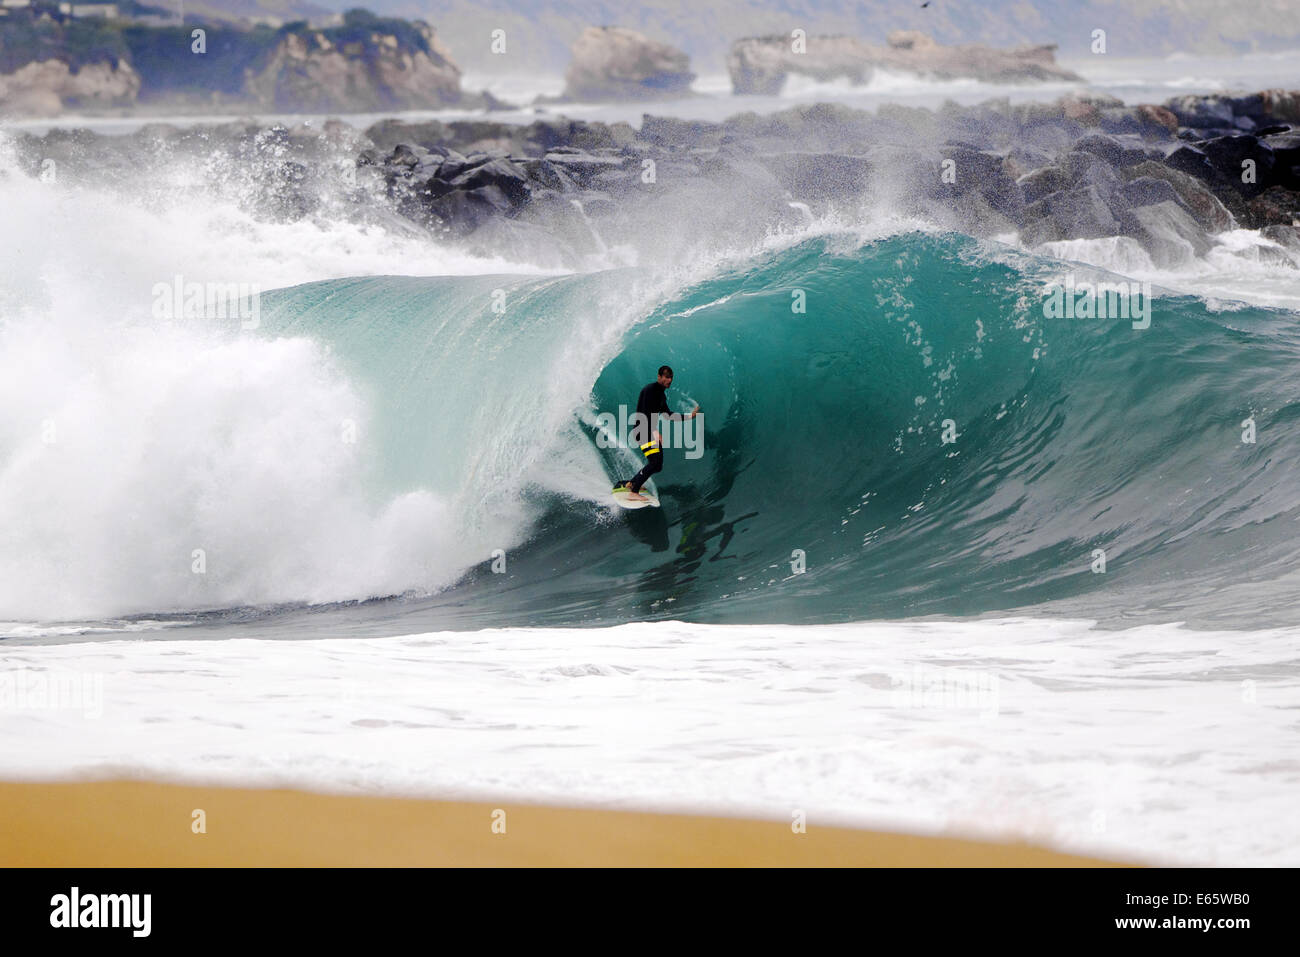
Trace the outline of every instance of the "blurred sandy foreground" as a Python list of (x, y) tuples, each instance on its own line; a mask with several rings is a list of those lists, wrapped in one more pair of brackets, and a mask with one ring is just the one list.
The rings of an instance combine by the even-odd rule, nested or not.
[[(144, 781), (0, 783), (0, 866), (896, 866), (1109, 866), (1108, 862), (1028, 846), (828, 827), (809, 821), (805, 833), (795, 833), (790, 822), (556, 807), (323, 794), (300, 791), (185, 786)], [(200, 809), (205, 833), (194, 833)]]

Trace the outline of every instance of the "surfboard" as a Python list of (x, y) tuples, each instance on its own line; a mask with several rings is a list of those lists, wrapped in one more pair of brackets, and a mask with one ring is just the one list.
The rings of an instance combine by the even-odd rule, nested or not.
[(616, 504), (625, 509), (638, 509), (646, 507), (661, 507), (657, 496), (643, 487), (641, 494), (647, 498), (643, 502), (630, 499), (630, 493), (623, 485), (613, 488), (611, 493)]

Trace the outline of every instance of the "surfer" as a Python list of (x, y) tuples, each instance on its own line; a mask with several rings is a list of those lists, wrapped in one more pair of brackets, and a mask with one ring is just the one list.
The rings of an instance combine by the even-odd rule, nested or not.
[(700, 413), (698, 403), (690, 414), (670, 412), (666, 399), (666, 391), (673, 381), (673, 371), (669, 366), (664, 365), (659, 368), (656, 381), (644, 386), (639, 395), (633, 429), (633, 441), (637, 443), (646, 460), (645, 465), (631, 481), (621, 482), (615, 488), (626, 487), (629, 501), (645, 501), (647, 497), (640, 495), (640, 490), (648, 479), (663, 468), (662, 437), (656, 428), (658, 415), (667, 415), (669, 419), (681, 420), (693, 418)]

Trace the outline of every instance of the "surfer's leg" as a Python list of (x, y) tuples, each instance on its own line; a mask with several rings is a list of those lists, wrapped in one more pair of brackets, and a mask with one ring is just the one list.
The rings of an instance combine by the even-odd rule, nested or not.
[(663, 453), (657, 451), (647, 456), (646, 466), (628, 483), (628, 490), (635, 494), (639, 493), (642, 487), (648, 479), (662, 469)]

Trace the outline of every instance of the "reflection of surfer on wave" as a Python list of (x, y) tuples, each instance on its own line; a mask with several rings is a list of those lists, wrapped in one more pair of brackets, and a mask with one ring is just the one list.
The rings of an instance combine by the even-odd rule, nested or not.
[(665, 415), (670, 419), (678, 420), (691, 419), (700, 413), (698, 403), (690, 414), (670, 412), (666, 399), (666, 391), (671, 385), (673, 378), (673, 370), (665, 364), (659, 368), (656, 381), (644, 386), (639, 395), (633, 429), (633, 441), (638, 445), (646, 460), (645, 466), (630, 480), (621, 481), (614, 486), (615, 491), (626, 488), (626, 500), (631, 501), (648, 501), (647, 497), (640, 494), (640, 490), (651, 476), (659, 472), (663, 467), (662, 438), (656, 427), (658, 415)]

